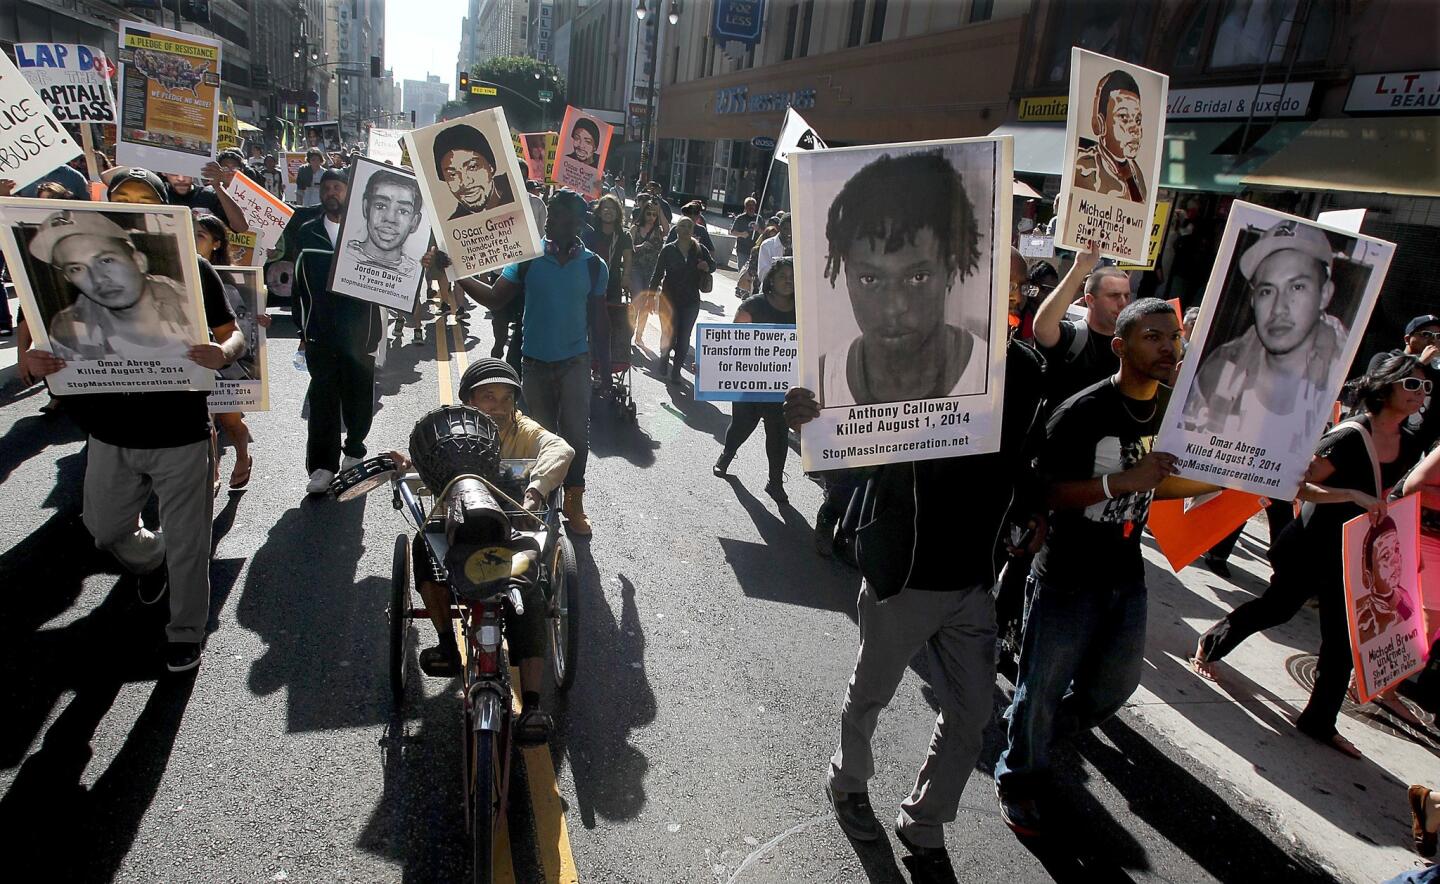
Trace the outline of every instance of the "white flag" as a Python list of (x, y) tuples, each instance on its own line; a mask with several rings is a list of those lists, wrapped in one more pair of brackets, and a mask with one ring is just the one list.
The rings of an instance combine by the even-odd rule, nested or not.
[(788, 164), (788, 154), (795, 149), (805, 150), (824, 149), (826, 145), (803, 118), (792, 108), (788, 108), (775, 148), (773, 160)]

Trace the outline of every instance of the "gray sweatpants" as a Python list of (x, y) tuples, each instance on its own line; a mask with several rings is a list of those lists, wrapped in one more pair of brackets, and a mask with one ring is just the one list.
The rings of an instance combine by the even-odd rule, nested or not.
[[(169, 578), (170, 620), (166, 630), (169, 641), (202, 642), (209, 615), (209, 571), (213, 510), (211, 487), (210, 442), (206, 440), (178, 447), (154, 449), (122, 448), (89, 438), (83, 502), (83, 521), (99, 548), (110, 551), (130, 573), (144, 574), (166, 564)], [(152, 533), (141, 524), (140, 514), (153, 490), (159, 500), (160, 531)]]
[(590, 354), (586, 353), (562, 361), (546, 362), (523, 357), (522, 384), (526, 413), (545, 429), (562, 437), (576, 451), (563, 483), (566, 489), (584, 486), (588, 452), (591, 394)]
[(962, 791), (980, 755), (983, 733), (991, 714), (995, 676), (994, 650), (996, 627), (993, 599), (987, 587), (975, 586), (948, 592), (933, 592), (908, 589), (880, 603), (868, 583), (862, 583), (858, 604), (861, 645), (841, 711), (841, 736), (829, 767), (829, 784), (834, 791), (844, 793), (865, 792), (875, 770), (871, 742), (880, 712), (893, 697), (908, 664), (917, 651), (926, 651), (934, 694), (940, 706), (927, 755), (909, 797), (901, 805), (898, 824), (912, 842), (925, 847), (944, 846), (943, 825), (955, 819)]

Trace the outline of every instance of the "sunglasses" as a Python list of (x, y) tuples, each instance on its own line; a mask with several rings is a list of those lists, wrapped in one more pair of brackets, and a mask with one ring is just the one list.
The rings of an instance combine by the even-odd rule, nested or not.
[(1408, 377), (1399, 381), (1401, 388), (1408, 392), (1422, 391), (1428, 395), (1432, 393), (1434, 384), (1431, 380), (1412, 377)]
[(1440, 341), (1440, 331), (1421, 330), (1414, 333), (1414, 336), (1433, 342)]

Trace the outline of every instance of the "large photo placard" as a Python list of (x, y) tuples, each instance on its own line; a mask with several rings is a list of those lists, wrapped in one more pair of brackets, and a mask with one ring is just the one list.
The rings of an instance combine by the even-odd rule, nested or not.
[(25, 79), (35, 88), (56, 119), (63, 123), (85, 123), (114, 124), (116, 120), (114, 102), (110, 81), (111, 65), (102, 50), (87, 45), (48, 43), (16, 43), (15, 48), (16, 63)]
[(218, 371), (215, 386), (208, 398), (209, 409), (212, 413), (268, 411), (268, 378), (265, 330), (258, 320), (264, 314), (267, 294), (263, 268), (247, 266), (216, 266), (216, 270), (221, 279), (226, 299), (246, 340), (246, 351), (233, 362)]
[(1343, 525), (1343, 560), (1348, 622), (1360, 703), (1365, 703), (1425, 667), (1430, 645), (1426, 633), (1420, 583), (1420, 497), (1416, 493), (1390, 505), (1383, 516), (1362, 515)]
[(434, 228), (434, 237), (452, 261), (446, 271), (452, 280), (470, 277), (539, 255), (541, 239), (525, 195), (524, 177), (515, 154), (503, 109), (495, 108), (405, 133), (404, 142), (416, 171)]
[(795, 382), (798, 353), (798, 335), (795, 325), (764, 323), (700, 323), (695, 328), (695, 399), (705, 401), (779, 402), (783, 400), (785, 393)]
[(52, 115), (34, 87), (30, 85), (4, 53), (0, 51), (0, 106), (5, 107), (4, 126), (0, 128), (0, 178), (13, 180), (17, 190), (32, 183), (54, 169), (81, 154), (81, 149)]
[(1012, 178), (1012, 140), (1002, 137), (910, 143), (792, 153), (789, 159), (792, 204), (808, 208), (793, 214), (799, 344), (799, 385), (816, 393), (821, 413), (801, 430), (804, 469), (819, 470), (987, 453), (999, 449), (1003, 378)]
[(216, 159), (219, 132), (219, 93), (221, 70), (221, 44), (213, 39), (123, 20), (119, 32), (119, 88), (120, 114), (116, 142), (116, 164), (123, 166), (136, 166), (159, 172), (201, 177), (204, 166)]
[(213, 389), (214, 372), (189, 360), (189, 347), (209, 341), (202, 303), (192, 215), (183, 207), (0, 198), (0, 244), (37, 346), (68, 362), (65, 368), (47, 377), (52, 393), (63, 394)]
[(1056, 245), (1083, 252), (1094, 241), (1103, 255), (1134, 264), (1145, 264), (1159, 183), (1160, 154), (1165, 126), (1168, 76), (1076, 47), (1071, 50), (1069, 106), (1061, 174), (1061, 186), (1056, 203), (1060, 218), (1056, 228)]
[(1282, 500), (1294, 498), (1359, 345), (1395, 250), (1391, 243), (1320, 225), (1312, 221), (1239, 201), (1232, 204), (1191, 342), (1154, 447), (1179, 457), (1180, 476)]
[(598, 198), (603, 194), (602, 180), (614, 127), (599, 118), (572, 106), (567, 107), (551, 172), (556, 183), (594, 199)]
[(412, 310), (424, 276), (420, 261), (428, 245), (429, 233), (424, 224), (424, 199), (416, 176), (404, 170), (365, 158), (358, 158), (352, 167), (350, 197), (341, 220), (336, 257), (333, 262), (329, 290), (404, 312)]

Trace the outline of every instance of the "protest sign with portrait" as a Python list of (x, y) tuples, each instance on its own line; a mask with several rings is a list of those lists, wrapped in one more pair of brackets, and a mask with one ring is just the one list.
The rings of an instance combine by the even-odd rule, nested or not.
[(117, 128), (116, 163), (122, 166), (136, 166), (159, 172), (201, 177), (204, 166), (215, 159), (219, 134), (219, 97), (222, 49), (218, 41), (195, 34), (183, 33), (136, 22), (120, 21), (118, 60), (120, 116)]
[(335, 259), (331, 265), (329, 290), (404, 312), (412, 311), (424, 274), (420, 262), (429, 242), (429, 232), (424, 223), (424, 200), (416, 176), (404, 170), (366, 158), (357, 158), (352, 169), (350, 196), (341, 220)]
[(68, 362), (65, 368), (46, 378), (55, 394), (213, 389), (214, 372), (189, 360), (189, 347), (208, 342), (191, 213), (184, 207), (81, 202), (58, 203), (52, 200), (0, 198), (0, 244), (37, 346)]
[(286, 151), (281, 154), (280, 163), (284, 176), (284, 201), (291, 203), (297, 203), (301, 200), (298, 188), (298, 176), (301, 169), (307, 164), (305, 151)]
[(598, 198), (603, 194), (602, 178), (608, 157), (609, 146), (614, 127), (597, 117), (572, 106), (567, 108), (559, 137), (557, 149), (551, 173), (556, 183), (594, 199)]
[(85, 123), (114, 124), (116, 120), (113, 95), (109, 78), (113, 68), (102, 50), (86, 45), (51, 43), (16, 43), (15, 48), (16, 63), (25, 79), (33, 86), (56, 119), (62, 123)]
[(0, 130), (0, 179), (14, 180), (17, 191), (81, 154), (81, 147), (57, 121), (37, 92), (19, 72), (4, 53), (0, 51), (0, 106), (6, 107), (5, 124)]
[(1076, 47), (1071, 50), (1069, 105), (1057, 208), (1056, 245), (1082, 252), (1094, 241), (1103, 255), (1135, 264), (1145, 264), (1157, 197), (1168, 91), (1168, 76)]
[(799, 342), (799, 385), (814, 392), (822, 411), (801, 430), (804, 469), (820, 470), (988, 453), (999, 449), (1008, 282), (1012, 155), (1010, 138), (977, 138), (800, 152), (790, 154), (790, 189), (796, 204), (812, 208), (793, 215)]
[(473, 276), (539, 255), (541, 239), (525, 195), (524, 177), (512, 145), (503, 109), (495, 108), (406, 133), (403, 140), (414, 164), (434, 228), (435, 239), (451, 260), (447, 271), (452, 281)]
[(235, 172), (225, 189), (246, 219), (249, 233), (255, 237), (251, 244), (252, 258), (244, 261), (236, 259), (236, 263), (257, 266), (264, 263), (269, 251), (277, 246), (285, 227), (294, 213), (294, 209), (287, 205), (243, 173)]
[(1429, 651), (1420, 587), (1420, 496), (1416, 493), (1390, 505), (1383, 515), (1364, 514), (1343, 525), (1343, 559), (1346, 607), (1359, 699), (1363, 704), (1424, 668)]
[(222, 282), (226, 299), (235, 317), (236, 324), (245, 336), (246, 348), (243, 354), (233, 362), (218, 371), (215, 386), (207, 399), (211, 413), (268, 411), (268, 376), (266, 358), (265, 328), (257, 320), (264, 314), (267, 294), (263, 268), (247, 266), (216, 266), (216, 270)]
[(526, 176), (528, 180), (551, 181), (550, 172), (558, 144), (558, 133), (550, 132), (522, 133), (518, 137), (523, 153), (523, 160), (526, 166)]
[(393, 129), (371, 128), (368, 141), (367, 152), (368, 157), (375, 161), (398, 167), (403, 166), (405, 157), (402, 149), (400, 140), (407, 130)]
[(779, 402), (783, 400), (785, 392), (795, 383), (798, 348), (796, 326), (770, 323), (701, 323), (695, 328), (695, 399), (705, 401)]
[(1395, 250), (1391, 243), (1318, 225), (1312, 221), (1239, 201), (1233, 203), (1197, 320), (1155, 447), (1179, 457), (1180, 476), (1282, 500), (1294, 498), (1359, 345)]

